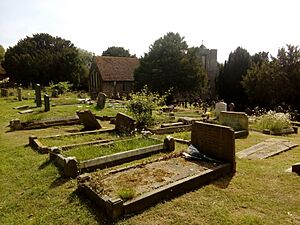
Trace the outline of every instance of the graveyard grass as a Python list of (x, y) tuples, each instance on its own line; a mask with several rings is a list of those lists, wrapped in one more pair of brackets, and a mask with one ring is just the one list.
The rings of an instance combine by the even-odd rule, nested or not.
[[(132, 217), (122, 219), (116, 224), (263, 224), (300, 224), (300, 177), (293, 173), (288, 173), (284, 171), (295, 163), (300, 161), (300, 146), (265, 160), (257, 160), (237, 159), (237, 173), (233, 176), (227, 176), (212, 182), (210, 184), (169, 201), (158, 204)], [(96, 206), (85, 197), (76, 192), (77, 184), (76, 180), (63, 178), (58, 172), (56, 167), (49, 163), (48, 155), (39, 153), (28, 147), (28, 139), (30, 135), (44, 136), (57, 134), (76, 128), (64, 127), (54, 127), (46, 129), (9, 132), (8, 124), (10, 120), (18, 117), (22, 120), (27, 116), (18, 114), (12, 107), (27, 104), (34, 106), (33, 100), (19, 102), (8, 99), (0, 98), (1, 109), (0, 114), (0, 162), (0, 224), (107, 224), (108, 222)], [(236, 139), (236, 151), (238, 152), (271, 137), (260, 133), (251, 132), (247, 139)], [(75, 114), (77, 106), (57, 106), (51, 108), (50, 112), (42, 113), (44, 118), (71, 116)], [(300, 145), (300, 133), (283, 137)], [(104, 109), (101, 113), (111, 115), (116, 114), (115, 108)], [(186, 139), (188, 132), (176, 136)], [(186, 146), (176, 143), (176, 147), (183, 149)]]

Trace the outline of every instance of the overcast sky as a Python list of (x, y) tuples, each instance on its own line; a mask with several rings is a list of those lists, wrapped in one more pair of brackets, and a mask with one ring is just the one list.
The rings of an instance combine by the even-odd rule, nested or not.
[(37, 33), (48, 33), (54, 36), (58, 36), (72, 41), (77, 47), (85, 49), (99, 55), (110, 46), (120, 46), (130, 50), (131, 54), (141, 56), (149, 50), (149, 46), (156, 40), (171, 31), (177, 32), (184, 37), (190, 47), (202, 45), (202, 39), (207, 48), (218, 49), (218, 62), (223, 63), (228, 57), (229, 53), (240, 46), (248, 50), (250, 54), (265, 50), (276, 56), (278, 48), (289, 44), (300, 46), (300, 0), (294, 0), (180, 0), (75, 0), (0, 0), (0, 44), (6, 48), (16, 45), (19, 40)]

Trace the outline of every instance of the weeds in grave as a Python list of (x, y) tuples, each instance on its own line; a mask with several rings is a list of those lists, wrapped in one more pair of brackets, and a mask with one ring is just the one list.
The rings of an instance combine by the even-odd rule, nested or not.
[(133, 138), (127, 139), (121, 141), (117, 141), (112, 144), (99, 145), (83, 146), (76, 148), (71, 149), (67, 151), (63, 151), (62, 154), (67, 157), (68, 156), (72, 156), (76, 157), (77, 160), (81, 161), (90, 159), (107, 155), (109, 155), (130, 150), (149, 146), (157, 144), (162, 143), (161, 141), (154, 139), (142, 137), (137, 137)]
[(136, 192), (135, 189), (126, 187), (122, 187), (124, 188), (120, 188), (117, 192), (118, 196), (122, 199), (126, 201), (127, 200), (129, 200), (135, 197), (136, 196)]
[(283, 129), (291, 127), (290, 120), (290, 115), (287, 113), (277, 113), (274, 111), (269, 111), (268, 113), (263, 115), (259, 117), (258, 118), (256, 122), (253, 125), (254, 128), (263, 131), (261, 130), (267, 129), (277, 133), (278, 132), (282, 132)]

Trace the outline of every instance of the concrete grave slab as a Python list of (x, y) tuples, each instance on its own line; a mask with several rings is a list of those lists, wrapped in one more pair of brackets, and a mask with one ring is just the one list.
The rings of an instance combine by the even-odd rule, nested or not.
[(31, 113), (35, 110), (29, 109), (28, 110), (24, 110), (18, 112), (21, 114), (26, 114)]
[(23, 106), (18, 106), (12, 108), (15, 109), (20, 110), (29, 108), (29, 105), (21, 105)]
[(86, 130), (92, 130), (101, 129), (101, 125), (100, 124), (90, 110), (81, 110), (76, 112), (78, 116), (80, 121), (84, 126)]
[(265, 159), (291, 149), (299, 145), (284, 139), (279, 139), (271, 138), (253, 146), (242, 151), (237, 153), (237, 157), (239, 158), (254, 159)]

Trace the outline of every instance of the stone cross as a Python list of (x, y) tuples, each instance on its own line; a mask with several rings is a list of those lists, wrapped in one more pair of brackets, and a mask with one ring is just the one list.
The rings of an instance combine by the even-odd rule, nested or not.
[(50, 100), (49, 95), (45, 94), (44, 97), (44, 107), (45, 107), (44, 111), (46, 112), (50, 111)]
[(41, 93), (41, 89), (40, 84), (36, 84), (35, 89), (35, 99), (37, 107), (41, 107), (42, 105)]

